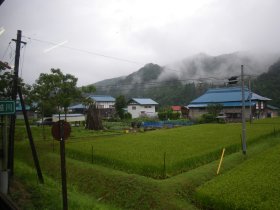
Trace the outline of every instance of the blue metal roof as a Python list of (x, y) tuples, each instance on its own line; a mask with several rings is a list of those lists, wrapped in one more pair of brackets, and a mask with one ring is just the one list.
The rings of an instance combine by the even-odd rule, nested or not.
[[(242, 106), (242, 102), (225, 102), (221, 103), (218, 103), (219, 104), (220, 104), (224, 107), (240, 107)], [(190, 104), (186, 107), (191, 108), (204, 108), (208, 106), (208, 105), (212, 103), (198, 103), (196, 104)], [(245, 104), (245, 106), (250, 106), (250, 102), (248, 101), (246, 101)], [(255, 102), (251, 102), (251, 106), (253, 106), (257, 103)], [(214, 103), (212, 104), (218, 104), (216, 103)]]
[(90, 98), (97, 102), (115, 102), (115, 98), (111, 96), (107, 95), (93, 95), (89, 96)]
[(143, 105), (158, 105), (158, 103), (153, 100), (149, 98), (133, 98), (129, 101), (133, 101), (132, 100), (138, 104)]
[[(105, 95), (92, 95), (88, 97), (90, 98), (96, 102), (115, 102), (115, 98), (111, 96)], [(82, 104), (79, 104), (69, 107), (69, 109), (84, 109), (87, 107), (81, 103)]]
[[(220, 88), (210, 89), (206, 91), (206, 93), (196, 99), (190, 102), (192, 103), (189, 104), (196, 104), (207, 103), (205, 104), (214, 103), (233, 102), (238, 102), (242, 101), (241, 88), (242, 87), (234, 87), (230, 88)], [(249, 88), (245, 88), (245, 100), (249, 100), (251, 94), (251, 100), (253, 101), (260, 100), (264, 101), (268, 100), (272, 100), (254, 93), (250, 93), (248, 89)]]

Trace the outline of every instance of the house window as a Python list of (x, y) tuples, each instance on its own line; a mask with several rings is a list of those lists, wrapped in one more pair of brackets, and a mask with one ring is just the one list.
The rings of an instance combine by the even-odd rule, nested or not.
[(136, 110), (136, 106), (132, 106), (132, 110)]
[(100, 109), (104, 109), (104, 105), (98, 105), (99, 110)]
[(151, 106), (144, 106), (144, 108), (151, 108)]

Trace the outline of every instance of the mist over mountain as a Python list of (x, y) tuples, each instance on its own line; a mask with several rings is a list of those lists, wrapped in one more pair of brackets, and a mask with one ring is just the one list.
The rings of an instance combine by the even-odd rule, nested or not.
[(196, 97), (204, 92), (207, 88), (224, 85), (228, 78), (236, 75), (240, 75), (240, 69), (242, 64), (244, 67), (244, 71), (246, 75), (259, 75), (267, 71), (270, 66), (275, 63), (278, 57), (272, 54), (261, 54), (241, 52), (235, 52), (237, 53), (225, 54), (217, 56), (212, 56), (202, 53), (195, 55), (173, 63), (162, 66), (150, 63), (141, 68), (137, 71), (127, 76), (109, 79), (98, 82), (94, 84), (97, 90), (95, 94), (108, 94), (114, 96), (124, 95), (128, 98), (135, 97), (151, 97), (162, 105), (185, 105)]

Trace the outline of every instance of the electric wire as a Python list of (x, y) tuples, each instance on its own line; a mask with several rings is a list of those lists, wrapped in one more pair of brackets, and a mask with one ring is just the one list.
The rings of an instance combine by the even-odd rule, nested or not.
[[(137, 61), (124, 58), (122, 58), (115, 56), (106, 55), (104, 54), (91, 51), (82, 49), (80, 48), (72, 47), (65, 45), (64, 45), (59, 46), (59, 47), (75, 51), (92, 55), (106, 58), (116, 60), (133, 64), (141, 65), (145, 65), (148, 63), (139, 62)], [(55, 46), (59, 45), (59, 43), (54, 43), (56, 42), (41, 39), (35, 38), (33, 38), (29, 36), (21, 36), (28, 39), (31, 41), (32, 40), (42, 43), (49, 44)], [(195, 80), (199, 81), (199, 79), (203, 80), (207, 79), (211, 80), (222, 80), (225, 78), (210, 77), (206, 77), (208, 78), (201, 78), (189, 79), (191, 80)], [(183, 72), (181, 71), (173, 68), (167, 67), (169, 66), (165, 66), (161, 68), (165, 69), (164, 70), (176, 72)], [(249, 75), (252, 76), (256, 76), (254, 75)], [(251, 67), (248, 68), (252, 69)], [(248, 67), (247, 64), (246, 67)], [(201, 77), (200, 74), (199, 76)], [(246, 76), (245, 74), (244, 76)]]
[(10, 45), (11, 43), (10, 41), (8, 45), (7, 46), (7, 47), (4, 52), (2, 56), (2, 60), (3, 60), (7, 53)]
[(20, 73), (20, 77), (22, 78), (23, 70), (24, 60), (25, 58), (26, 44), (22, 46), (23, 50), (23, 53), (21, 61)]
[[(91, 51), (78, 48), (72, 47), (66, 45), (62, 45), (58, 47), (69, 49), (71, 50), (80, 52), (93, 55), (107, 58), (120, 61), (131, 63), (139, 65), (143, 64), (143, 63), (136, 61), (122, 58), (113, 56), (111, 56), (99, 53)], [(35, 41), (52, 45), (56, 46), (60, 43), (51, 42), (53, 41), (48, 41), (40, 39), (28, 37), (26, 36), (22, 36), (29, 39)]]

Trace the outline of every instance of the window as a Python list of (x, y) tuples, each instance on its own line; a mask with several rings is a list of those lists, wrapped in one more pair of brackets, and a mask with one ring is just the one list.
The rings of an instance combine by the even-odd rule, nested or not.
[(151, 106), (144, 106), (144, 108), (151, 108)]
[(98, 105), (99, 110), (100, 109), (103, 109), (104, 107), (104, 105)]
[(136, 110), (136, 106), (132, 106), (132, 110)]

